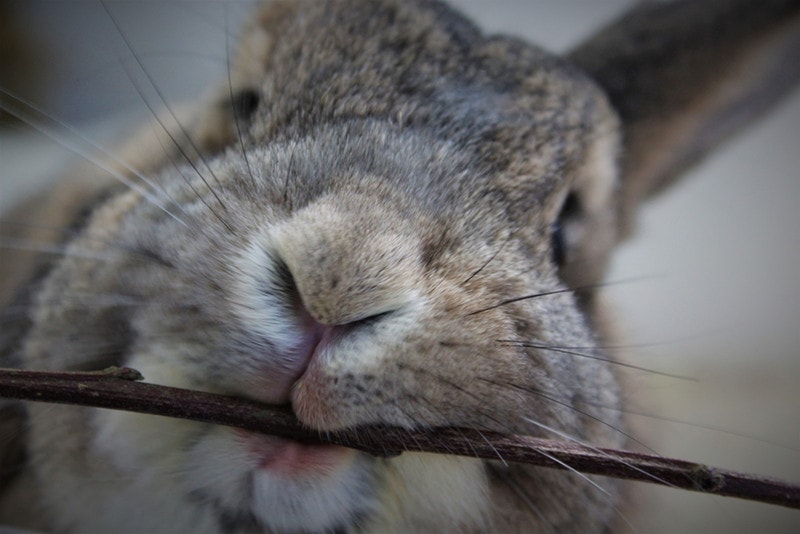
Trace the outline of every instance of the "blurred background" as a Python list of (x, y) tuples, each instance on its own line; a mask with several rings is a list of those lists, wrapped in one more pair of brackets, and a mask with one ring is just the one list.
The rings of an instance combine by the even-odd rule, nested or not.
[[(682, 183), (643, 207), (636, 237), (620, 249), (608, 278), (607, 297), (614, 304), (624, 336), (625, 357), (634, 364), (691, 378), (684, 381), (643, 372), (630, 375), (641, 416), (633, 416), (645, 443), (661, 454), (800, 482), (800, 208), (800, 90), (770, 114), (690, 173)], [(20, 110), (16, 96), (47, 114), (46, 125), (61, 120), (75, 131), (60, 128), (57, 141), (21, 122), (0, 113), (0, 210), (41, 185), (43, 179), (54, 175), (73, 154), (58, 141), (71, 142), (80, 134), (108, 146), (132, 125), (151, 117), (143, 97), (155, 108), (164, 107), (159, 92), (172, 106), (204, 93), (226, 77), (226, 56), (252, 1), (107, 1), (118, 28), (98, 1), (0, 0), (0, 101)], [(725, 532), (800, 532), (800, 512), (641, 484), (640, 493), (649, 497), (647, 513), (632, 520), (635, 532), (686, 533)], [(519, 35), (557, 52), (565, 51), (626, 8), (628, 0), (552, 0), (510, 1), (458, 0), (454, 2), (488, 31)]]

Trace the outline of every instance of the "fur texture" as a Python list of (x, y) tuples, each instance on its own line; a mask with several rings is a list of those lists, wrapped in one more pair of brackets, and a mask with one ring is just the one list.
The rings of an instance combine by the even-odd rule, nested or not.
[[(484, 36), (470, 22), (437, 1), (268, 2), (245, 29), (230, 80), (214, 100), (190, 110), (185, 124), (192, 143), (175, 131), (176, 145), (164, 150), (145, 132), (126, 147), (136, 169), (153, 181), (142, 188), (122, 187), (109, 173), (82, 169), (24, 209), (38, 209), (49, 225), (65, 228), (65, 254), (52, 262), (32, 254), (9, 265), (3, 358), (14, 365), (40, 369), (94, 369), (121, 363), (138, 369), (152, 382), (290, 404), (302, 422), (322, 432), (377, 422), (405, 427), (451, 425), (552, 437), (554, 432), (601, 447), (627, 447), (622, 392), (611, 355), (579, 359), (570, 350), (606, 345), (605, 322), (594, 291), (637, 203), (730, 132), (712, 127), (734, 112), (760, 112), (761, 94), (746, 83), (727, 100), (713, 95), (732, 79), (714, 75), (690, 92), (699, 64), (677, 59), (659, 70), (683, 92), (660, 106), (676, 112), (658, 142), (652, 141), (652, 106), (622, 106), (627, 94), (618, 89), (619, 69), (650, 65), (653, 56), (614, 44), (619, 32), (647, 32), (663, 50), (697, 50), (677, 29), (693, 11), (682, 2), (640, 10), (564, 60), (512, 38)], [(2, 522), (63, 532), (608, 532), (620, 519), (622, 483), (603, 480), (604, 493), (574, 474), (440, 455), (408, 454), (385, 460), (333, 447), (313, 447), (225, 428), (121, 412), (29, 404), (24, 435), (28, 463), (6, 481)], [(797, 24), (783, 23), (791, 6), (778, 3), (768, 20), (745, 27), (734, 23), (742, 14), (722, 1), (703, 18), (731, 38), (703, 47), (706, 60), (738, 54), (723, 74), (749, 73), (747, 60), (776, 69), (792, 61)], [(665, 98), (644, 74), (627, 89), (642, 98)], [(699, 135), (704, 139), (685, 157), (667, 157)], [(772, 92), (784, 92), (794, 78), (770, 82)], [(687, 130), (683, 112), (697, 118)]]

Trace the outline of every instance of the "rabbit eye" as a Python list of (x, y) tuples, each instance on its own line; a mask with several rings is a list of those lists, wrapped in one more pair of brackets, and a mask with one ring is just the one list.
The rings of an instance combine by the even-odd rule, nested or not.
[(553, 224), (551, 230), (551, 250), (554, 263), (559, 267), (563, 267), (569, 261), (569, 248), (570, 240), (568, 234), (569, 227), (574, 221), (581, 211), (580, 201), (575, 193), (570, 193), (567, 197), (557, 219)]
[(566, 245), (563, 228), (559, 220), (552, 224), (551, 235), (551, 249), (554, 263), (559, 267), (563, 266), (566, 261)]
[(237, 120), (246, 120), (250, 118), (257, 108), (260, 101), (260, 96), (258, 91), (251, 89), (245, 89), (234, 94), (231, 98), (231, 102), (235, 116)]

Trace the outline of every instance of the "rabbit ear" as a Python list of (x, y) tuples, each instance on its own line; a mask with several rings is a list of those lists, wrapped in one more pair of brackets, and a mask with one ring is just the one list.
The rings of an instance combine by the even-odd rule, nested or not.
[(679, 175), (727, 137), (744, 127), (791, 88), (800, 78), (800, 2), (792, 0), (679, 0), (648, 2), (625, 14), (572, 52), (569, 57), (587, 72), (604, 90), (623, 121), (624, 149), (621, 162), (623, 175), (622, 197), (623, 221), (628, 221), (633, 210), (641, 199), (669, 184)]

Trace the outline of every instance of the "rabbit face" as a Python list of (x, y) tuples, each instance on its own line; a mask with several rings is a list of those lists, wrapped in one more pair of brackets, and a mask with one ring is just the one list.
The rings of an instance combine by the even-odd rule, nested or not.
[[(26, 312), (0, 344), (0, 357), (30, 368), (82, 370), (122, 364), (136, 368), (151, 382), (288, 405), (305, 425), (322, 433), (376, 423), (405, 428), (452, 426), (572, 439), (604, 448), (628, 444), (617, 365), (606, 352), (606, 320), (596, 291), (613, 247), (627, 228), (636, 203), (698, 158), (736, 122), (753, 114), (788, 85), (780, 65), (796, 64), (787, 24), (776, 31), (726, 8), (713, 14), (709, 3), (654, 4), (641, 8), (562, 60), (513, 38), (484, 36), (471, 23), (438, 2), (387, 0), (309, 2), (269, 2), (255, 12), (230, 63), (230, 79), (214, 98), (189, 109), (177, 129), (161, 123), (171, 143), (148, 130), (123, 148), (121, 160), (77, 172), (33, 204), (43, 219), (71, 229), (57, 260), (13, 264), (31, 280), (19, 298)], [(600, 492), (591, 478), (471, 458), (411, 453), (390, 458), (192, 422), (129, 413), (33, 404), (29, 407), (25, 447), (30, 464), (11, 491), (36, 505), (46, 529), (86, 532), (526, 532), (540, 530), (583, 532), (612, 530), (622, 500), (622, 484), (607, 480)], [(749, 64), (768, 73), (743, 80), (740, 91), (726, 90)], [(696, 36), (722, 36), (711, 45)]]
[[(152, 382), (242, 396), (272, 403), (289, 403), (302, 422), (323, 432), (378, 422), (410, 428), (446, 425), (538, 434), (550, 426), (581, 439), (617, 442), (616, 384), (608, 364), (579, 362), (547, 348), (589, 346), (597, 342), (586, 312), (563, 283), (551, 245), (535, 246), (551, 229), (569, 189), (591, 195), (580, 188), (592, 164), (589, 151), (573, 176), (524, 184), (545, 208), (518, 221), (503, 202), (507, 196), (490, 172), (472, 172), (473, 157), (449, 143), (381, 125), (351, 125), (344, 144), (340, 132), (325, 131), (298, 142), (257, 147), (242, 155), (227, 152), (210, 164), (218, 184), (207, 187), (199, 176), (187, 185), (178, 172), (161, 178), (180, 210), (172, 215), (128, 191), (100, 208), (74, 246), (79, 249), (111, 240), (118, 248), (94, 262), (84, 257), (64, 260), (41, 293), (43, 301), (74, 292), (90, 271), (94, 291), (124, 295), (137, 305), (121, 310), (115, 324), (129, 344), (118, 348), (122, 363), (138, 369)], [(481, 462), (422, 454), (384, 460), (334, 446), (314, 446), (217, 427), (119, 412), (93, 411), (85, 446), (114, 472), (113, 494), (139, 500), (149, 484), (174, 487), (168, 502), (212, 517), (208, 523), (288, 530), (322, 531), (363, 521), (391, 524), (397, 507), (407, 518), (435, 507), (453, 512), (436, 515), (435, 523), (473, 524), (486, 517), (490, 482)], [(32, 358), (64, 350), (64, 331), (108, 331), (108, 309), (91, 318), (78, 306), (63, 313), (70, 325), (50, 321), (29, 349)], [(604, 425), (587, 423), (575, 403), (602, 420)], [(147, 472), (147, 485), (129, 487), (131, 477)], [(55, 438), (48, 432), (40, 446), (49, 450)], [(91, 468), (75, 479), (92, 479)], [(406, 494), (409, 484), (415, 488), (413, 500)], [(73, 336), (85, 346), (88, 336)], [(602, 177), (610, 190), (614, 178)], [(611, 201), (609, 190), (598, 193)]]

